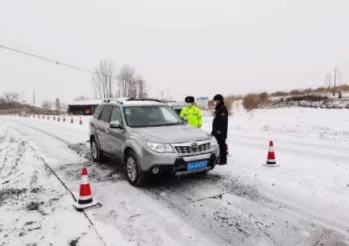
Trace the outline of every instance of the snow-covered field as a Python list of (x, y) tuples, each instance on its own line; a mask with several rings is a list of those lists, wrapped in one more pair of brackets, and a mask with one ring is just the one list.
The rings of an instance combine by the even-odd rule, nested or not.
[[(244, 112), (239, 103), (235, 103), (230, 121), (228, 142), (231, 155), (227, 166), (217, 166), (207, 177), (195, 176), (156, 181), (143, 188), (129, 186), (120, 164), (110, 161), (100, 164), (90, 163), (88, 149), (88, 117), (83, 117), (83, 125), (48, 120), (19, 117), (0, 117), (0, 245), (234, 245), (349, 245), (349, 111), (305, 108), (269, 109)], [(82, 167), (87, 167), (94, 199), (99, 201), (103, 206), (82, 213), (75, 211), (72, 205), (78, 193)], [(274, 141), (278, 167), (265, 167), (269, 139)], [(203, 130), (210, 131), (212, 117), (205, 114)]]

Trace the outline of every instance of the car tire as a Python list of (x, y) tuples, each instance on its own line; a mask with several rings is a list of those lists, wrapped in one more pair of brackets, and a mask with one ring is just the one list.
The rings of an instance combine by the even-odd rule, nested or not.
[(140, 170), (139, 165), (138, 159), (135, 153), (131, 150), (126, 154), (125, 159), (125, 169), (127, 178), (130, 184), (134, 186), (144, 186), (146, 182), (146, 177), (145, 173)]
[(100, 162), (103, 158), (103, 156), (101, 152), (98, 144), (96, 140), (94, 139), (92, 139), (90, 144), (91, 154), (92, 160), (95, 162)]

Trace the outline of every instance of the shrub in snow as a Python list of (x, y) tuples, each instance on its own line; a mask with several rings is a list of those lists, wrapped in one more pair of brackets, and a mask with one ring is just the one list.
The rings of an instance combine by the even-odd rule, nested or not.
[(264, 93), (256, 94), (249, 94), (244, 97), (242, 102), (243, 106), (246, 110), (250, 110), (263, 107), (265, 105), (268, 103), (268, 99), (269, 99), (268, 95), (265, 91)]
[(290, 94), (288, 92), (282, 91), (278, 91), (273, 93), (272, 92), (271, 96), (276, 97), (284, 96), (288, 96)]

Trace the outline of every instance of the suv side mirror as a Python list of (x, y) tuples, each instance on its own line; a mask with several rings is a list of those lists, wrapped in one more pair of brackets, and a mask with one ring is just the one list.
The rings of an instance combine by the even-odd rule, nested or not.
[(120, 128), (121, 130), (122, 126), (121, 123), (117, 120), (110, 122), (110, 128)]

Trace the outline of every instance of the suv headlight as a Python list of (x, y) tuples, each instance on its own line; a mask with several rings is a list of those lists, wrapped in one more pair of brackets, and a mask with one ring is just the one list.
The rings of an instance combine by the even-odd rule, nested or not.
[(212, 137), (210, 143), (211, 148), (214, 148), (218, 146), (218, 143), (215, 137)]
[(173, 153), (174, 151), (174, 150), (170, 144), (157, 143), (151, 142), (148, 141), (147, 144), (148, 148), (156, 152), (161, 153)]

